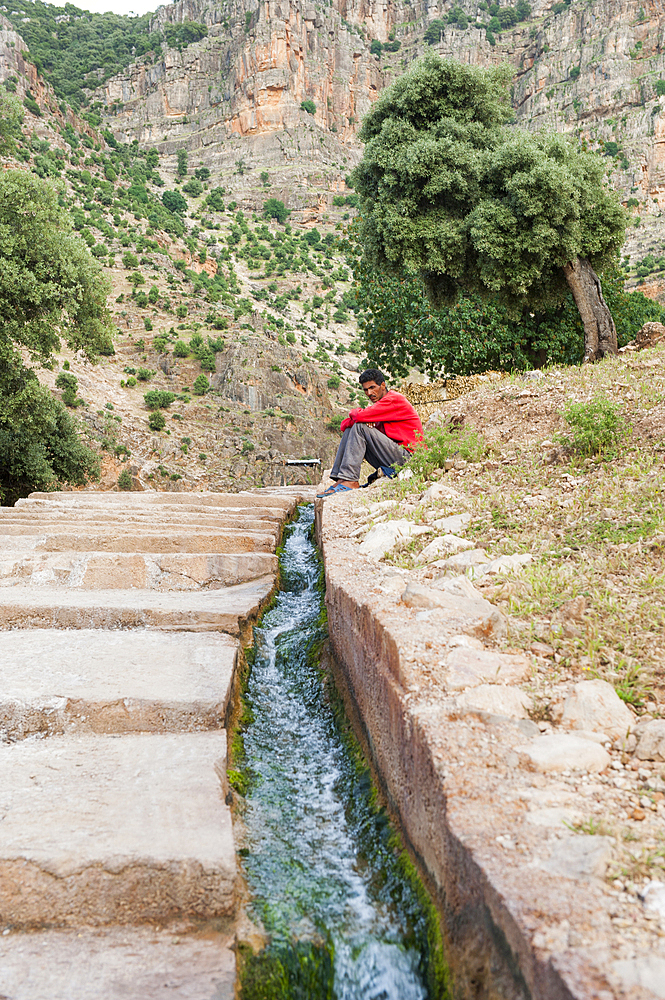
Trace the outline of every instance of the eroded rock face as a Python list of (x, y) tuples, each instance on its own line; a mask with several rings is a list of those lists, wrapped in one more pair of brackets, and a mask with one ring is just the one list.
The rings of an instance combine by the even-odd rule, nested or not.
[[(324, 208), (359, 155), (357, 131), (362, 118), (383, 88), (429, 48), (422, 35), (430, 20), (442, 17), (439, 7), (424, 1), (413, 4), (336, 0), (329, 7), (302, 0), (269, 0), (256, 6), (244, 0), (227, 6), (204, 0), (185, 0), (160, 8), (153, 18), (153, 29), (188, 20), (205, 23), (209, 36), (179, 52), (167, 47), (158, 62), (144, 56), (93, 94), (114, 112), (109, 124), (121, 139), (156, 145), (167, 154), (184, 145), (212, 169), (229, 169), (238, 158), (281, 173), (290, 208)], [(602, 0), (591, 8), (574, 6), (554, 15), (547, 3), (534, 2), (532, 18), (500, 34), (494, 47), (474, 24), (477, 6), (463, 3), (472, 25), (466, 30), (447, 24), (434, 51), (468, 64), (487, 66), (507, 62), (515, 66), (514, 101), (517, 124), (530, 129), (546, 127), (579, 135), (595, 149), (613, 142), (608, 163), (613, 167), (613, 181), (625, 201), (635, 196), (645, 228), (629, 228), (628, 247), (635, 252), (650, 244), (650, 231), (659, 229), (657, 200), (665, 188), (665, 117), (657, 101), (654, 82), (665, 74), (662, 40), (665, 18), (661, 9), (633, 0)], [(401, 46), (398, 54), (371, 55), (370, 44), (374, 38), (384, 43), (393, 31)], [(312, 100), (317, 108), (312, 116), (300, 108), (302, 100)], [(288, 171), (297, 173), (298, 182), (285, 184)], [(317, 189), (318, 206), (305, 189)]]

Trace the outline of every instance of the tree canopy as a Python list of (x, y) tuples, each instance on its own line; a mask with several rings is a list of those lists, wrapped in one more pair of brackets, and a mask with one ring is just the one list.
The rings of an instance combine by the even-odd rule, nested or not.
[(85, 243), (72, 229), (70, 218), (58, 204), (57, 191), (52, 185), (23, 170), (8, 170), (0, 173), (0, 344), (13, 343), (27, 349), (33, 358), (46, 361), (59, 346), (62, 338), (72, 350), (83, 350), (90, 360), (109, 345), (111, 328), (107, 300), (109, 285), (98, 262), (91, 256)]
[(53, 489), (59, 480), (82, 484), (99, 466), (94, 453), (80, 441), (73, 418), (38, 380), (34, 372), (24, 366), (19, 350), (24, 348), (34, 360), (47, 363), (63, 339), (72, 350), (82, 350), (90, 360), (110, 346), (110, 317), (106, 303), (108, 284), (83, 240), (72, 231), (70, 219), (59, 205), (56, 188), (32, 174), (17, 169), (0, 172), (0, 503), (9, 503), (36, 488)]
[[(504, 305), (475, 294), (461, 293), (453, 306), (437, 309), (430, 306), (420, 277), (403, 273), (398, 277), (369, 266), (359, 257), (354, 268), (361, 340), (367, 357), (394, 376), (405, 376), (413, 366), (437, 378), (443, 373), (464, 375), (493, 370), (523, 370), (549, 364), (579, 364), (583, 358), (583, 327), (572, 296), (569, 292), (561, 304), (534, 312), (527, 309), (518, 317), (511, 315)], [(603, 284), (608, 304), (615, 318), (619, 344), (623, 345), (633, 339), (644, 322), (665, 320), (664, 307), (639, 292), (625, 293), (623, 272), (614, 261), (603, 273)]]
[(24, 116), (24, 112), (17, 98), (12, 94), (7, 92), (5, 88), (0, 85), (0, 156), (7, 156), (13, 153), (16, 147), (15, 139), (20, 135), (20, 126)]
[[(391, 273), (419, 273), (434, 306), (453, 303), (461, 291), (491, 297), (517, 315), (527, 306), (538, 309), (559, 305), (571, 286), (587, 332), (587, 321), (567, 269), (579, 263), (593, 274), (607, 265), (623, 242), (626, 216), (614, 192), (606, 185), (602, 158), (585, 152), (559, 134), (526, 132), (508, 124), (512, 117), (505, 69), (472, 68), (429, 53), (410, 71), (385, 90), (364, 119), (359, 138), (366, 143), (363, 159), (353, 175), (361, 206), (361, 237), (367, 259)], [(589, 308), (600, 316), (604, 305), (599, 285)], [(604, 339), (605, 329), (599, 319), (596, 341)]]

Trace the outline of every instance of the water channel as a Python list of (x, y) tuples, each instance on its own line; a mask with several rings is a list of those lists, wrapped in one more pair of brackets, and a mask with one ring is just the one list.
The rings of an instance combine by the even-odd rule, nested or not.
[(261, 956), (246, 965), (242, 998), (329, 1000), (436, 1000), (444, 994), (433, 985), (432, 915), (421, 904), (423, 897), (396, 847), (396, 838), (385, 813), (377, 806), (369, 774), (343, 716), (334, 688), (319, 666), (318, 655), (325, 633), (319, 557), (311, 536), (313, 507), (305, 504), (286, 531), (281, 560), (281, 591), (255, 631), (255, 658), (245, 694), (246, 712), (243, 771), (247, 785), (242, 818), (247, 830), (241, 855), (252, 900), (250, 913), (264, 928), (272, 942)]

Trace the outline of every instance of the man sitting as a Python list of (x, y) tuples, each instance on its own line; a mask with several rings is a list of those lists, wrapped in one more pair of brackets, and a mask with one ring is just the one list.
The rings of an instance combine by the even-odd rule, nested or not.
[(422, 424), (415, 409), (403, 395), (386, 387), (385, 377), (380, 370), (370, 367), (359, 376), (359, 381), (371, 405), (353, 410), (341, 425), (342, 437), (330, 476), (336, 483), (316, 497), (320, 498), (344, 491), (359, 488), (360, 469), (364, 459), (376, 469), (382, 468), (390, 475), (389, 469), (404, 464), (423, 435)]

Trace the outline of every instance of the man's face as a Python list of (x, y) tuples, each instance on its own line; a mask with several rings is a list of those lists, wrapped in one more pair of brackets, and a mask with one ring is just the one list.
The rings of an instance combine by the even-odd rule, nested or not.
[(371, 381), (362, 383), (362, 388), (366, 395), (372, 403), (374, 403), (383, 398), (387, 393), (386, 383), (382, 382), (379, 386), (373, 379)]

